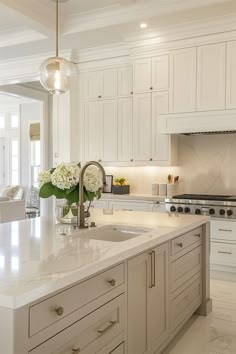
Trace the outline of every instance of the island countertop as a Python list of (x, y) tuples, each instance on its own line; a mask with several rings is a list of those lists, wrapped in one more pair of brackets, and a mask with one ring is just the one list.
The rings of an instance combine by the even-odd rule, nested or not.
[(95, 220), (98, 226), (107, 225), (129, 225), (150, 228), (149, 232), (123, 242), (110, 242), (91, 239), (88, 234), (91, 230), (82, 231), (74, 230), (73, 226), (60, 224), (56, 224), (54, 219), (43, 217), (0, 225), (0, 307), (16, 309), (39, 299), (63, 288), (92, 276), (101, 271), (171, 239), (208, 222), (209, 218), (205, 216), (199, 216), (142, 212), (114, 211), (112, 215), (104, 215), (102, 210), (92, 210), (91, 220)]

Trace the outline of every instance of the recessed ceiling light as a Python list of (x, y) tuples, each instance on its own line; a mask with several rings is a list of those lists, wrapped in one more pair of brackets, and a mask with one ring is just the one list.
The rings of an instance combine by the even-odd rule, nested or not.
[(140, 28), (145, 29), (147, 28), (147, 23), (141, 23), (140, 26)]

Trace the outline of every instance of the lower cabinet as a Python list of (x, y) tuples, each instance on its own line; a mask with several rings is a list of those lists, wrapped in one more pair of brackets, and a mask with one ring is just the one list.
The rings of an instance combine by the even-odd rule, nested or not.
[(169, 310), (168, 305), (169, 301), (168, 294), (168, 242), (146, 253), (140, 255), (132, 259), (128, 263), (128, 353), (142, 354), (148, 352), (153, 352), (159, 348), (169, 336)]

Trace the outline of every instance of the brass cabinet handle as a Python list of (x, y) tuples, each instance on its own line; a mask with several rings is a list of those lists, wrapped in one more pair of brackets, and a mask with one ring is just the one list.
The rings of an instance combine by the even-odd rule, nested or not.
[(183, 248), (183, 243), (181, 242), (182, 243), (177, 243), (177, 247), (178, 246), (181, 248)]
[(56, 312), (58, 316), (62, 316), (64, 312), (64, 308), (63, 307), (59, 307), (55, 309)]
[(77, 354), (81, 352), (80, 348), (76, 349), (72, 349), (72, 354)]
[(98, 162), (102, 162), (101, 158), (100, 160), (99, 158)]
[(153, 159), (151, 158), (148, 160), (153, 161)]
[(152, 251), (153, 263), (153, 283), (152, 284), (154, 288), (156, 285), (156, 276), (155, 267), (156, 269), (155, 262), (155, 251)]
[(113, 287), (116, 285), (116, 280), (114, 279), (112, 279), (107, 282)]
[(199, 237), (200, 239), (201, 235), (199, 232), (198, 234), (193, 235), (196, 237)]
[(151, 280), (150, 283), (149, 288), (151, 288), (155, 287), (155, 251), (151, 251), (149, 254), (151, 258), (151, 265), (150, 280)]
[(97, 332), (101, 335), (105, 334), (105, 333), (111, 329), (112, 327), (116, 325), (117, 321), (110, 321), (108, 326), (104, 329), (102, 330), (98, 330)]
[(129, 161), (133, 162), (135, 160), (132, 159)]
[(223, 254), (232, 255), (232, 252), (220, 251), (218, 251), (219, 254)]
[(230, 229), (223, 229), (219, 228), (218, 230), (220, 231), (227, 232), (232, 232), (232, 230)]

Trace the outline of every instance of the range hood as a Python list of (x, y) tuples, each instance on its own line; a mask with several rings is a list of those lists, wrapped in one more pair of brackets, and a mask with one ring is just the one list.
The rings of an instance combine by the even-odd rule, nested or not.
[(161, 134), (173, 134), (196, 135), (201, 135), (205, 134), (209, 135), (224, 134), (236, 134), (236, 110), (218, 111), (177, 114), (160, 115), (158, 118), (158, 129)]

